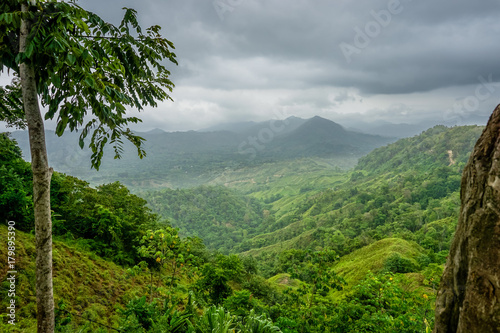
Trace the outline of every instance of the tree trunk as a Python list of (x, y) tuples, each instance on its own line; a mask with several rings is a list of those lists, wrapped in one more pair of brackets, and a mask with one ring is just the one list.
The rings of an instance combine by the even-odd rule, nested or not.
[(500, 105), (497, 106), (476, 145), (463, 174), (461, 186), (461, 209), (457, 228), (443, 275), (436, 302), (435, 333), (461, 332), (465, 333), (482, 332), (500, 332)]
[[(29, 131), (29, 138), (31, 154), (31, 162), (33, 174), (33, 193), (35, 224), (36, 252), (36, 288), (37, 310), (37, 332), (42, 333), (54, 333), (54, 307), (52, 273), (52, 229), (50, 203), (50, 182), (52, 170), (48, 165), (45, 138), (44, 125), (39, 106), (34, 69), (30, 63), (22, 63), (20, 67), (20, 72), (24, 109)], [(20, 53), (26, 49), (30, 26), (29, 22), (23, 21), (21, 25), (20, 42)], [(28, 5), (22, 4), (22, 12), (28, 11)]]

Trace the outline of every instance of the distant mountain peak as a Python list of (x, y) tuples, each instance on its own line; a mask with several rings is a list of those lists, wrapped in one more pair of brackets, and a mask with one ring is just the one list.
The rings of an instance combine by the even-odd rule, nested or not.
[(285, 119), (287, 120), (303, 120), (305, 119), (298, 117), (294, 116), (290, 116)]
[(306, 121), (301, 127), (304, 127), (308, 129), (314, 129), (311, 127), (315, 127), (319, 130), (329, 130), (345, 132), (346, 131), (343, 126), (331, 120), (318, 116), (314, 116)]
[(158, 128), (155, 128), (151, 130), (146, 132), (146, 133), (151, 134), (162, 134), (167, 132), (163, 130)]

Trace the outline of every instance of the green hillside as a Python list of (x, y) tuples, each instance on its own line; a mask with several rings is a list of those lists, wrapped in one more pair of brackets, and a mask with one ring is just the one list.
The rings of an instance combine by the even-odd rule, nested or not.
[(346, 170), (353, 168), (357, 162), (357, 157), (343, 157), (341, 158), (304, 158), (295, 160), (261, 164), (259, 166), (225, 170), (220, 176), (214, 179), (211, 183), (221, 185), (253, 197), (271, 205), (276, 214), (280, 216), (289, 211), (293, 205), (313, 194), (329, 188), (333, 185), (342, 183), (345, 179)]
[(459, 126), (450, 128), (443, 126), (436, 126), (415, 137), (402, 139), (385, 147), (378, 148), (368, 155), (361, 158), (355, 170), (363, 170), (371, 174), (375, 174), (383, 172), (407, 171), (411, 169), (425, 172), (429, 172), (439, 166), (449, 166), (460, 171), (464, 167), (473, 148), (477, 140), (483, 129), (483, 126)]
[[(53, 249), (54, 281), (54, 298), (60, 309), (64, 309), (72, 314), (60, 313), (60, 319), (70, 317), (75, 325), (80, 326), (88, 325), (89, 331), (98, 329), (100, 325), (91, 323), (87, 319), (116, 328), (118, 324), (118, 308), (124, 308), (127, 303), (135, 297), (147, 294), (147, 274), (134, 277), (128, 276), (125, 269), (110, 261), (106, 261), (91, 252), (79, 250), (61, 241), (55, 241)], [(34, 236), (20, 231), (16, 231), (16, 266), (17, 274), (16, 293), (17, 315), (21, 320), (14, 330), (10, 327), (8, 332), (36, 332), (35, 261), (35, 251)], [(0, 278), (2, 282), (0, 292), (2, 309), (6, 308), (8, 300), (8, 285), (6, 278), (7, 271), (2, 271)], [(3, 267), (7, 267), (7, 247), (3, 245), (0, 249), (0, 263)], [(0, 239), (7, 239), (7, 229), (6, 225), (0, 225)], [(0, 328), (8, 329), (6, 325), (0, 324)]]
[[(343, 255), (382, 238), (397, 237), (415, 241), (415, 233), (429, 223), (449, 217), (456, 217), (459, 206), (459, 191), (462, 168), (483, 128), (475, 126), (447, 128), (440, 125), (412, 138), (399, 140), (393, 144), (377, 149), (361, 159), (358, 166), (353, 171), (346, 173), (330, 184), (327, 189), (309, 191), (289, 209), (273, 209), (272, 213), (278, 212), (274, 228), (241, 244), (236, 251), (248, 251), (253, 254), (278, 251), (282, 248), (306, 247), (310, 248), (330, 246)], [(451, 227), (441, 237), (444, 243), (448, 242), (452, 235), (453, 220), (447, 220)]]
[[(474, 143), (483, 128), (475, 126), (449, 128), (437, 126), (413, 138), (405, 139), (375, 150), (361, 159), (355, 169), (347, 170), (356, 159), (310, 157), (287, 161), (276, 161), (225, 169), (211, 178), (207, 185), (184, 189), (142, 192), (140, 198), (119, 182), (94, 187), (75, 177), (54, 172), (51, 187), (55, 242), (54, 251), (54, 273), (56, 300), (65, 299), (58, 306), (58, 331), (105, 332), (111, 330), (89, 320), (128, 332), (155, 332), (174, 331), (172, 323), (179, 322), (178, 332), (206, 332), (209, 323), (215, 316), (238, 332), (246, 332), (243, 327), (248, 322), (268, 323), (288, 333), (336, 331), (341, 332), (424, 332), (432, 328), (434, 297), (457, 221), (461, 172)], [(0, 138), (0, 210), (3, 220), (15, 220), (19, 276), (20, 332), (34, 331), (34, 255), (30, 165), (21, 159), (21, 151), (3, 134)], [(9, 287), (4, 277), (1, 291), (3, 300)], [(2, 226), (0, 233), (5, 238), (6, 227)]]
[[(339, 161), (335, 159), (306, 158), (288, 162), (265, 163), (259, 166), (225, 170), (223, 174), (213, 180), (211, 184), (223, 185), (230, 190), (201, 187), (183, 191), (168, 190), (142, 194), (149, 202), (154, 211), (169, 219), (188, 235), (203, 235), (208, 247), (226, 252), (243, 252), (254, 255), (269, 254), (292, 248), (311, 248), (329, 246), (342, 255), (383, 238), (396, 237), (416, 241), (415, 233), (427, 224), (449, 217), (456, 217), (458, 206), (458, 193), (462, 169), (482, 128), (477, 126), (447, 128), (443, 126), (437, 126), (415, 137), (400, 140), (385, 147), (379, 148), (362, 158), (354, 170), (345, 171), (338, 167)], [(446, 245), (452, 237), (453, 220), (446, 220), (448, 224), (445, 233), (441, 235), (442, 251), (446, 251)], [(221, 192), (217, 195), (208, 193), (215, 191)]]
[(415, 243), (396, 238), (385, 238), (355, 251), (347, 255), (343, 256), (335, 266), (335, 271), (346, 280), (348, 286), (354, 285), (361, 281), (368, 272), (368, 271), (379, 272), (383, 270), (388, 260), (393, 257), (398, 255), (413, 265), (413, 270), (418, 270), (418, 261), (419, 257), (425, 254), (425, 250)]

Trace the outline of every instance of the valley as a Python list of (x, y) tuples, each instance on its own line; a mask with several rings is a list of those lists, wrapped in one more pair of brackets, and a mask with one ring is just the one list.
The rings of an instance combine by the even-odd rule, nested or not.
[[(186, 329), (208, 315), (212, 306), (223, 306), (228, 315), (249, 316), (251, 310), (266, 316), (284, 332), (323, 332), (326, 328), (344, 332), (357, 331), (378, 325), (381, 330), (423, 332), (432, 327), (435, 294), (457, 222), (461, 173), (471, 151), (483, 128), (479, 126), (433, 127), (416, 136), (397, 140), (379, 137), (330, 132), (341, 131), (336, 125), (315, 118), (295, 124), (288, 132), (279, 135), (250, 161), (231, 152), (235, 140), (231, 132), (169, 133), (150, 133), (148, 169), (140, 171), (130, 154), (115, 162), (113, 183), (92, 186), (92, 181), (111, 178), (111, 168), (104, 166), (99, 174), (80, 170), (85, 180), (57, 172), (52, 179), (54, 234), (57, 240), (54, 265), (58, 307), (80, 316), (61, 316), (60, 331), (81, 327), (87, 333), (99, 327), (84, 318), (120, 329), (139, 327), (148, 332), (153, 329), (130, 314), (139, 309), (157, 311), (151, 318), (157, 327), (162, 320), (172, 320), (172, 312), (162, 312), (172, 305)], [(29, 164), (17, 158), (4, 160), (0, 166), (1, 184), (4, 189), (18, 187), (17, 191), (3, 191), (0, 200), (5, 219), (18, 220), (20, 238), (23, 242), (20, 293), (23, 300), (23, 332), (29, 332), (34, 322), (28, 301), (33, 293), (33, 250), (28, 200), (30, 195)], [(89, 281), (116, 288), (110, 304), (99, 297), (99, 288)], [(299, 146), (291, 134), (305, 125), (311, 126), (306, 133), (314, 133)], [(75, 275), (79, 283), (75, 297), (66, 297), (64, 291), (73, 284), (66, 277)], [(347, 136), (351, 142), (343, 148), (341, 144), (322, 146), (321, 140), (340, 140), (339, 136)], [(4, 140), (1, 148), (20, 157), (20, 151)], [(87, 268), (65, 261), (65, 256), (82, 258)], [(63, 163), (57, 151), (52, 150), (51, 160)], [(158, 151), (168, 146), (171, 155), (162, 156)], [(383, 305), (371, 306), (374, 299), (383, 299)], [(192, 298), (196, 299), (198, 311), (191, 307)], [(172, 140), (165, 146), (159, 145), (169, 136)], [(249, 133), (240, 127), (240, 139)], [(166, 304), (154, 303), (151, 299), (165, 300)], [(69, 150), (60, 142), (62, 151)], [(206, 143), (200, 148), (198, 139)]]

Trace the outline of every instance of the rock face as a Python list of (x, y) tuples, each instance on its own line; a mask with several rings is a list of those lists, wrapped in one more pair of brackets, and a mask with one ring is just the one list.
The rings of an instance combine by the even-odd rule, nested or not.
[(476, 332), (485, 333), (500, 332), (500, 104), (494, 111), (486, 127), (478, 141), (464, 171), (461, 184), (461, 209), (457, 228), (443, 275), (436, 302), (435, 333), (455, 332), (468, 333)]

